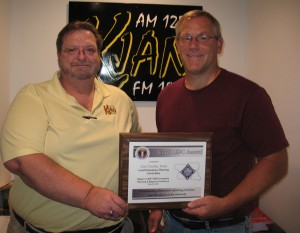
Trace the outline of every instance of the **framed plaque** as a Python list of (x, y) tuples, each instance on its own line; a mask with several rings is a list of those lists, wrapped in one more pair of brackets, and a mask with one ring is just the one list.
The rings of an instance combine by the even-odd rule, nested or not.
[(129, 209), (141, 210), (146, 209), (185, 208), (188, 202), (210, 194), (211, 184), (211, 162), (212, 158), (211, 149), (211, 139), (212, 133), (120, 133), (119, 180), (119, 194), (128, 204)]

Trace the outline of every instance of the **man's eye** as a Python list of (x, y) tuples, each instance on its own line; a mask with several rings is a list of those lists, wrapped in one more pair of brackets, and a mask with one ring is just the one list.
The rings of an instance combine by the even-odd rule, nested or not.
[(72, 53), (76, 52), (77, 49), (75, 48), (68, 48), (63, 51), (67, 53)]
[(183, 37), (182, 35), (182, 40), (187, 41), (191, 41), (192, 37), (189, 35), (184, 35)]
[(89, 52), (87, 53), (92, 53), (92, 54), (96, 52), (96, 49), (94, 48), (86, 48), (85, 51)]
[(205, 41), (209, 39), (209, 36), (208, 36), (204, 34), (205, 35), (199, 35), (197, 38), (198, 41)]

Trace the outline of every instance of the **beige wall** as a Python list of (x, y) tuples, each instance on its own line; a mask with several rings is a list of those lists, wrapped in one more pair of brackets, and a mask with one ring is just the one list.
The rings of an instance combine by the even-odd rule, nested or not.
[[(298, 0), (208, 0), (166, 0), (163, 4), (172, 4), (201, 5), (216, 16), (221, 23), (225, 42), (224, 50), (219, 59), (221, 66), (245, 76), (257, 82), (267, 90), (271, 97), (291, 145), (289, 149), (289, 175), (261, 199), (261, 207), (266, 212), (289, 233), (298, 233), (300, 226), (298, 211), (300, 207), (300, 183), (298, 179), (300, 175), (300, 159), (298, 155), (300, 144), (297, 140), (299, 133), (300, 106), (296, 101), (300, 99), (299, 89), (300, 85), (300, 78), (296, 70), (300, 65), (297, 56), (300, 52), (299, 44), (300, 32), (300, 17), (298, 13), (300, 6)], [(58, 32), (67, 21), (67, 0), (2, 0), (0, 4), (0, 23), (5, 32), (0, 44), (1, 51), (0, 56), (1, 75), (0, 96), (1, 105), (0, 122), (2, 120), (8, 104), (23, 85), (30, 82), (37, 82), (51, 78), (53, 73), (57, 68), (55, 46), (55, 40)], [(155, 102), (136, 102), (144, 131), (155, 132)], [(120, 1), (118, 2), (161, 4), (162, 0)], [(104, 2), (117, 2), (107, 0)]]
[(298, 70), (300, 66), (300, 45), (299, 41), (300, 35), (300, 1), (296, 0), (290, 0), (286, 1), (280, 0), (248, 0), (247, 5), (248, 22), (247, 25), (248, 31), (247, 50), (246, 54), (247, 60), (247, 72), (248, 77), (259, 83), (266, 88), (271, 97), (285, 131), (290, 144), (289, 153), (289, 167), (288, 176), (261, 199), (261, 208), (267, 211), (270, 216), (281, 224), (288, 233), (292, 232), (295, 233), (299, 232), (300, 226), (299, 210), (300, 208), (300, 158), (299, 154), (300, 148), (299, 138), (300, 132), (300, 106), (299, 102), (300, 98), (300, 80)]
[[(2, 31), (1, 33), (0, 54), (0, 78), (1, 82), (0, 89), (0, 125), (2, 125), (3, 119), (8, 108), (10, 102), (9, 97), (9, 83), (10, 79), (9, 56), (9, 48), (10, 44), (9, 41), (10, 35), (9, 37), (10, 29), (10, 0), (0, 0), (0, 27)], [(1, 157), (0, 159), (0, 187), (7, 183), (10, 179), (10, 175), (4, 167), (1, 162)]]

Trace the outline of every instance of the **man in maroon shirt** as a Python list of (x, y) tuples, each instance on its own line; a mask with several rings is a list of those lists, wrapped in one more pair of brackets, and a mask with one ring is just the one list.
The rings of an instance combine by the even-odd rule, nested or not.
[[(164, 232), (169, 233), (189, 232), (188, 228), (194, 232), (209, 232), (213, 229), (217, 232), (231, 233), (236, 232), (251, 232), (251, 223), (248, 216), (257, 205), (259, 196), (284, 177), (287, 171), (287, 149), (288, 143), (269, 96), (263, 88), (253, 82), (219, 67), (217, 57), (221, 53), (223, 42), (219, 23), (212, 15), (204, 11), (197, 10), (186, 13), (176, 24), (176, 46), (187, 75), (165, 88), (160, 94), (157, 101), (156, 116), (157, 127), (159, 132), (212, 132), (212, 175), (211, 194), (189, 203), (187, 208), (180, 210), (172, 209), (164, 211)], [(162, 211), (158, 210), (151, 212), (148, 223), (149, 232), (156, 232), (162, 216)]]

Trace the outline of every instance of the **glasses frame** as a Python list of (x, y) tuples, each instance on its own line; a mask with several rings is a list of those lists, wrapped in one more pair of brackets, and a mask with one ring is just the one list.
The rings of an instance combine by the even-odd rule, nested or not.
[(85, 55), (90, 56), (94, 56), (95, 54), (99, 54), (99, 50), (97, 48), (93, 47), (88, 47), (81, 49), (77, 47), (68, 47), (70, 48), (66, 48), (61, 51), (69, 55), (70, 56), (79, 55), (81, 51)]
[(193, 41), (194, 38), (197, 43), (207, 43), (209, 40), (214, 38), (217, 39), (217, 36), (214, 36), (207, 34), (203, 33), (196, 36), (192, 36), (188, 34), (182, 35), (178, 37), (178, 40), (183, 44), (187, 44)]

